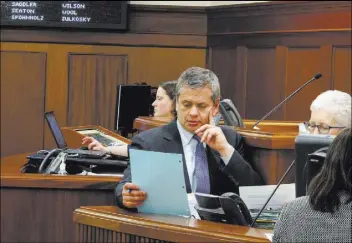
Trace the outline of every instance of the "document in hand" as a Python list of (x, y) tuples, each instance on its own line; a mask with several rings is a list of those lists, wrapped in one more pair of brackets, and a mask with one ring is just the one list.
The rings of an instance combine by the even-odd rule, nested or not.
[(141, 190), (147, 192), (147, 198), (143, 204), (138, 207), (138, 212), (158, 214), (165, 214), (183, 216), (191, 216), (188, 203), (188, 199), (184, 177), (182, 155), (178, 154), (156, 152), (130, 149), (130, 159), (132, 183), (137, 184)]
[[(275, 190), (276, 185), (264, 185), (260, 186), (241, 186), (239, 189), (241, 198), (246, 204), (249, 209), (261, 209), (271, 194)], [(295, 199), (295, 182), (290, 184), (281, 184), (267, 205), (267, 208), (277, 209), (281, 209), (284, 204), (289, 202)]]

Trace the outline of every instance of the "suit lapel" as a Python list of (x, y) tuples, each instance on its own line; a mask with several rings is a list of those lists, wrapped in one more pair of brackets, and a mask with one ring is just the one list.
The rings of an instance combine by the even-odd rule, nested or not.
[(180, 135), (177, 126), (176, 120), (174, 120), (167, 125), (163, 127), (163, 137), (165, 141), (166, 142), (162, 145), (164, 146), (164, 151), (166, 151), (172, 153), (182, 154), (184, 174), (186, 187), (187, 192), (189, 193), (191, 192), (191, 188), (188, 173), (186, 162), (184, 154), (183, 147)]

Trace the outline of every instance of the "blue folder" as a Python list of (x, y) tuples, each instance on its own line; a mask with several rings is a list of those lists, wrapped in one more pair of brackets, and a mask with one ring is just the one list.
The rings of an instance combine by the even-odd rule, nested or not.
[(137, 184), (141, 190), (147, 192), (147, 198), (143, 204), (138, 207), (138, 212), (157, 214), (163, 214), (183, 216), (189, 216), (191, 215), (189, 207), (183, 169), (182, 154), (177, 154), (156, 152), (130, 149), (130, 163), (131, 167), (132, 183)]

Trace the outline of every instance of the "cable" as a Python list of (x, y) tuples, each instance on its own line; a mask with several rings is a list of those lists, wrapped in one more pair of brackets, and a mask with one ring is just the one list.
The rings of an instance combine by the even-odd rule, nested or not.
[(282, 177), (278, 183), (274, 190), (269, 197), (262, 208), (261, 209), (255, 218), (252, 222), (253, 223), (249, 226), (252, 227), (255, 225), (256, 221), (259, 217), (262, 212), (272, 197), (278, 188), (279, 187), (286, 176), (291, 169), (295, 162), (295, 160), (293, 160), (291, 164)]
[(54, 149), (50, 151), (46, 156), (42, 162), (38, 170), (38, 173), (43, 173), (44, 167), (47, 163), (48, 162), (50, 157), (54, 155), (55, 153), (60, 152), (63, 150), (61, 149)]

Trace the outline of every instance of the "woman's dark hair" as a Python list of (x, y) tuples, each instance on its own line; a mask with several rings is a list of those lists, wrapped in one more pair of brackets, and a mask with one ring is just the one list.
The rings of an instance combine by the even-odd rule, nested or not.
[(166, 81), (160, 84), (159, 87), (160, 87), (164, 89), (171, 100), (174, 100), (176, 93), (176, 87), (177, 81), (173, 80), (171, 81)]
[(309, 201), (312, 208), (322, 212), (333, 212), (338, 209), (341, 202), (338, 196), (339, 193), (343, 191), (347, 192), (349, 196), (348, 201), (349, 203), (352, 198), (351, 192), (352, 188), (351, 176), (351, 128), (345, 128), (338, 134), (329, 147), (325, 160), (321, 170), (312, 180), (308, 188)]
[(172, 101), (174, 105), (174, 107), (171, 113), (173, 114), (176, 119), (175, 99), (176, 93), (176, 87), (177, 81), (175, 80), (171, 80), (173, 81), (165, 81), (158, 86), (164, 89), (166, 93)]

